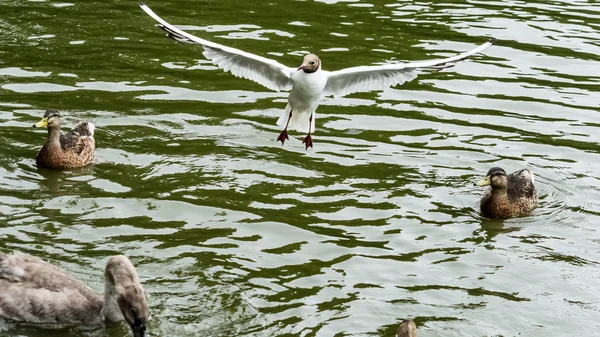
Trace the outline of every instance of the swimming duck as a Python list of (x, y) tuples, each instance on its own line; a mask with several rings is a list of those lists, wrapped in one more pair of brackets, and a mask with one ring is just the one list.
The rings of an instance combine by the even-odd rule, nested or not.
[(396, 334), (397, 337), (416, 337), (416, 325), (413, 319), (407, 319), (402, 322), (398, 328)]
[(532, 171), (528, 169), (523, 169), (507, 175), (505, 171), (499, 167), (493, 167), (488, 172), (485, 178), (475, 184), (478, 186), (485, 186), (489, 185), (492, 187), (486, 191), (481, 200), (480, 205), (481, 212), (488, 217), (497, 218), (508, 218), (523, 215), (534, 209), (537, 205), (538, 198), (536, 189), (534, 185), (534, 175)]
[(59, 268), (37, 257), (24, 253), (16, 252), (12, 254), (0, 254), (0, 317), (20, 322), (44, 324), (54, 324), (58, 326), (87, 325), (96, 325), (105, 322), (117, 322), (125, 320), (132, 330), (134, 337), (146, 337), (146, 323), (150, 314), (144, 291), (134, 267), (127, 257), (120, 255), (110, 257), (105, 267), (105, 287), (104, 294), (98, 294), (88, 287), (84, 283), (69, 275)]
[(46, 142), (37, 155), (36, 162), (38, 166), (54, 169), (64, 169), (80, 167), (90, 164), (93, 160), (95, 147), (95, 141), (93, 137), (95, 126), (90, 122), (83, 121), (76, 124), (69, 132), (65, 134), (60, 132), (60, 115), (59, 111), (52, 109), (46, 110), (43, 119), (34, 125), (35, 128), (48, 127), (48, 137)]

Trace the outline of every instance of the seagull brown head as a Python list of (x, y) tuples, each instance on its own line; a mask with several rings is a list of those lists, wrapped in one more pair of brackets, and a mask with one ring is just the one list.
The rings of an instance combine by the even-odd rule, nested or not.
[(309, 54), (305, 56), (303, 62), (299, 68), (298, 69), (298, 70), (302, 70), (306, 73), (313, 73), (317, 71), (320, 67), (320, 59), (314, 54)]

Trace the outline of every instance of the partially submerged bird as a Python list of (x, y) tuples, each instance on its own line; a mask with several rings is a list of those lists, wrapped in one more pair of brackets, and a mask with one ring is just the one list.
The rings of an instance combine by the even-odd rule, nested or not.
[(486, 191), (481, 200), (480, 205), (481, 212), (488, 217), (497, 218), (508, 218), (523, 215), (531, 211), (537, 206), (538, 198), (536, 189), (534, 185), (534, 175), (532, 171), (528, 169), (522, 169), (508, 175), (501, 167), (493, 167), (488, 172), (485, 178), (475, 184), (478, 186), (485, 186), (489, 185), (492, 187)]
[(83, 121), (76, 124), (69, 132), (65, 134), (60, 131), (60, 113), (56, 110), (50, 109), (46, 111), (42, 120), (35, 124), (34, 127), (39, 128), (44, 127), (48, 127), (48, 137), (46, 142), (37, 155), (36, 162), (38, 166), (54, 169), (64, 169), (80, 167), (90, 164), (93, 161), (95, 146), (94, 132), (95, 126), (90, 122)]
[(32, 255), (16, 252), (10, 255), (0, 253), (0, 317), (20, 322), (54, 325), (58, 327), (77, 325), (94, 325), (121, 321), (125, 320), (132, 330), (134, 337), (146, 337), (146, 325), (149, 314), (149, 310), (144, 291), (134, 267), (127, 257), (120, 255), (110, 257), (105, 268), (105, 287), (104, 294), (98, 294), (77, 279), (67, 274), (63, 270)]
[(416, 337), (416, 325), (413, 319), (407, 319), (402, 322), (398, 328), (396, 332), (396, 336), (399, 337)]
[(288, 138), (288, 128), (301, 132), (308, 132), (304, 142), (307, 148), (312, 146), (311, 134), (315, 128), (315, 112), (322, 96), (331, 95), (338, 97), (357, 92), (364, 92), (383, 89), (410, 81), (417, 77), (417, 71), (423, 69), (434, 70), (446, 68), (475, 54), (489, 47), (494, 41), (489, 41), (474, 49), (456, 56), (443, 59), (371, 66), (360, 66), (331, 72), (322, 70), (322, 61), (314, 54), (305, 55), (303, 62), (299, 67), (288, 67), (274, 60), (259, 56), (202, 39), (178, 29), (158, 16), (145, 3), (139, 2), (141, 8), (150, 16), (159, 22), (158, 26), (167, 32), (169, 37), (179, 42), (201, 44), (204, 49), (203, 55), (220, 68), (236, 76), (252, 80), (272, 90), (291, 90), (288, 99), (288, 104), (276, 123), (284, 128), (277, 140), (283, 143)]

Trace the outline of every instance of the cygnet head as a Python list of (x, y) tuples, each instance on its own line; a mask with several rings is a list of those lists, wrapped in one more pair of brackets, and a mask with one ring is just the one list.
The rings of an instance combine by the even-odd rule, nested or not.
[(133, 265), (127, 257), (119, 255), (117, 256), (112, 256), (107, 263), (105, 271), (105, 277), (108, 282), (114, 285), (116, 301), (125, 321), (131, 327), (134, 337), (146, 337), (146, 326), (149, 315), (149, 310), (144, 290), (139, 281), (138, 276)]
[(320, 59), (314, 54), (309, 54), (304, 57), (303, 63), (302, 63), (298, 70), (302, 70), (306, 73), (313, 73), (320, 69), (321, 64)]

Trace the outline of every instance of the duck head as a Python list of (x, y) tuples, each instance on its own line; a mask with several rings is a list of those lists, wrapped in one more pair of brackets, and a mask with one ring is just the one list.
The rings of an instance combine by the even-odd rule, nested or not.
[(38, 128), (44, 127), (53, 128), (60, 127), (60, 116), (61, 118), (59, 111), (54, 109), (47, 109), (42, 119), (37, 123), (33, 125), (33, 127)]
[(416, 337), (416, 325), (413, 319), (406, 319), (401, 323), (396, 332), (396, 336), (399, 337)]
[(499, 189), (507, 187), (508, 177), (506, 173), (502, 168), (498, 167), (492, 167), (488, 172), (484, 179), (476, 183), (476, 186), (486, 186), (491, 185), (494, 189), (498, 188)]

